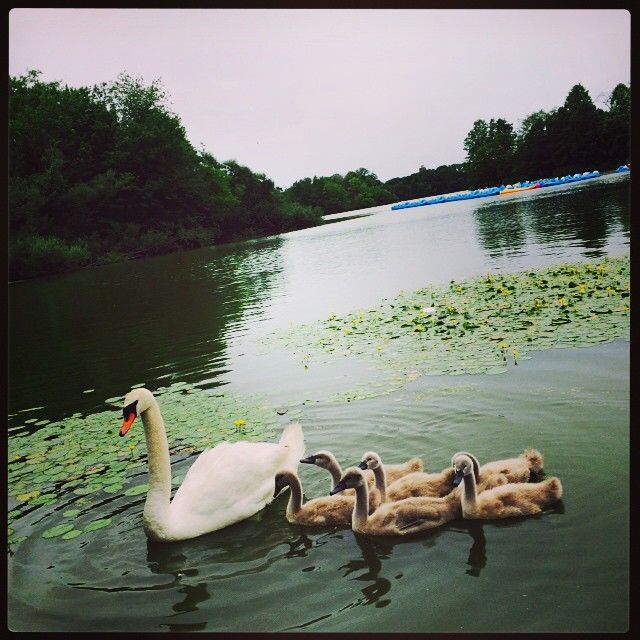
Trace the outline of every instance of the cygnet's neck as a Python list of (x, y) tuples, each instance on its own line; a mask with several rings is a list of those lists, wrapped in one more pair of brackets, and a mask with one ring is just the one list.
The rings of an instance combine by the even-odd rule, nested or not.
[(477, 492), (475, 474), (472, 472), (464, 475), (464, 476), (461, 500), (461, 504), (463, 516), (467, 513), (474, 510), (476, 508), (477, 500)]
[(340, 465), (333, 456), (329, 458), (329, 465), (325, 468), (330, 472), (332, 480), (331, 485), (331, 490), (333, 490), (342, 477), (342, 469)]
[(356, 498), (352, 515), (352, 529), (355, 531), (360, 531), (364, 530), (368, 519), (369, 499), (369, 494), (368, 485), (365, 479), (363, 483), (355, 487)]
[(303, 498), (301, 481), (297, 475), (293, 473), (287, 473), (286, 478), (290, 488), (290, 495), (286, 511), (287, 518), (294, 517), (301, 508), (302, 504), (302, 496)]
[(376, 488), (380, 491), (381, 497), (381, 502), (386, 502), (386, 473), (382, 464), (380, 464), (372, 469), (374, 475)]

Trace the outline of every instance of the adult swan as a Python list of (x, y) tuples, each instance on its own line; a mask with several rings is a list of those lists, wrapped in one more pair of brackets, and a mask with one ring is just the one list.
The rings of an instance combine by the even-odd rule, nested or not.
[(136, 417), (140, 414), (144, 428), (148, 455), (149, 486), (143, 513), (143, 527), (148, 538), (161, 541), (174, 541), (192, 538), (217, 530), (247, 518), (259, 511), (274, 499), (275, 474), (284, 467), (296, 471), (299, 459), (304, 455), (303, 433), (300, 424), (293, 423), (286, 426), (278, 443), (224, 442), (202, 452), (189, 469), (182, 483), (171, 501), (171, 468), (165, 426), (157, 401), (149, 390), (138, 387), (125, 395), (123, 411), (124, 420), (119, 435), (124, 436), (129, 430)]

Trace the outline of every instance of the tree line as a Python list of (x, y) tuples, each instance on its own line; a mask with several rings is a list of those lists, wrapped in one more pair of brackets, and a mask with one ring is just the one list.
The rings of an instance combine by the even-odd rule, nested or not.
[(10, 279), (19, 279), (96, 264), (284, 232), (321, 223), (322, 210), (317, 206), (300, 204), (278, 189), (270, 179), (232, 160), (221, 163), (205, 150), (194, 150), (178, 117), (167, 108), (167, 96), (158, 80), (148, 85), (124, 73), (116, 81), (91, 87), (71, 88), (56, 82), (42, 82), (36, 70), (22, 76), (9, 78), (9, 133)]
[(520, 181), (562, 176), (597, 169), (605, 172), (630, 161), (630, 87), (619, 83), (606, 98), (606, 110), (596, 107), (585, 88), (578, 83), (569, 92), (563, 105), (550, 111), (539, 110), (525, 117), (517, 128), (503, 118), (476, 120), (463, 142), (467, 161), (459, 164), (445, 165), (429, 170), (422, 166), (418, 172), (405, 177), (391, 179), (384, 185), (394, 191), (398, 201), (464, 190), (504, 185)]
[(10, 279), (26, 278), (86, 266), (284, 232), (322, 223), (322, 215), (455, 191), (599, 168), (612, 168), (629, 161), (630, 87), (619, 83), (607, 100), (608, 111), (596, 107), (582, 85), (573, 86), (563, 106), (549, 112), (538, 111), (526, 117), (517, 129), (503, 119), (477, 120), (464, 140), (466, 162), (428, 169), (423, 166), (415, 173), (383, 182), (366, 167), (326, 177), (303, 178), (284, 191), (266, 177), (233, 160), (221, 162), (208, 152), (191, 146), (179, 118), (167, 105), (167, 95), (158, 80), (149, 84), (123, 73), (114, 82), (74, 89), (57, 82), (43, 82), (35, 70), (9, 80), (9, 133)]

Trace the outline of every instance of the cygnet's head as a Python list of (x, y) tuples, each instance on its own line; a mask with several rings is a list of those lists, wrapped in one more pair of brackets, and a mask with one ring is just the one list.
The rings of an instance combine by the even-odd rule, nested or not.
[(361, 470), (355, 467), (351, 467), (346, 469), (340, 480), (330, 492), (330, 496), (347, 489), (354, 488), (365, 485), (366, 487), (366, 480)]
[(464, 477), (473, 473), (476, 481), (479, 481), (479, 464), (477, 459), (471, 454), (467, 452), (457, 452), (452, 458), (452, 464), (454, 471), (453, 486), (456, 487), (460, 484)]
[(375, 469), (381, 466), (382, 464), (380, 456), (374, 452), (370, 451), (363, 454), (362, 459), (357, 468), (364, 470), (369, 469)]
[(333, 454), (326, 450), (320, 450), (314, 454), (300, 460), (301, 463), (312, 464), (325, 469), (329, 469), (334, 464), (336, 464), (336, 460)]
[(124, 436), (128, 432), (136, 417), (149, 409), (154, 401), (153, 394), (145, 388), (137, 388), (128, 392), (124, 398), (123, 409), (123, 423), (119, 433), (120, 436)]
[(275, 484), (273, 498), (277, 497), (286, 487), (290, 486), (294, 474), (289, 470), (284, 469), (275, 474)]

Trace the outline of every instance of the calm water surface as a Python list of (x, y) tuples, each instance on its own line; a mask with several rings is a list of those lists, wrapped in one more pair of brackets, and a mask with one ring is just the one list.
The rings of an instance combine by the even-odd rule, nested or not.
[[(629, 176), (614, 175), (587, 182), (504, 197), (377, 213), (267, 239), (162, 257), (10, 285), (10, 342), (9, 437), (30, 433), (46, 424), (113, 410), (113, 421), (104, 425), (119, 445), (117, 402), (132, 385), (215, 394), (260, 395), (268, 407), (295, 406), (304, 428), (308, 452), (330, 447), (345, 466), (356, 462), (365, 449), (375, 449), (390, 461), (421, 454), (429, 471), (445, 468), (455, 450), (472, 450), (482, 461), (510, 456), (531, 445), (544, 452), (547, 474), (561, 477), (566, 495), (558, 507), (537, 517), (499, 522), (455, 522), (418, 539), (397, 541), (356, 536), (348, 529), (305, 529), (286, 523), (284, 496), (249, 520), (194, 540), (165, 545), (147, 543), (140, 524), (144, 496), (91, 496), (83, 508), (97, 518), (111, 517), (114, 525), (74, 540), (42, 539), (42, 532), (63, 521), (59, 504), (28, 509), (10, 525), (27, 540), (9, 548), (9, 626), (15, 630), (394, 631), (623, 631), (628, 627), (629, 344), (621, 340), (595, 347), (541, 351), (499, 376), (428, 376), (412, 381), (390, 395), (352, 402), (335, 401), (336, 394), (373, 374), (365, 362), (303, 367), (298, 355), (266, 350), (260, 340), (275, 329), (369, 306), (400, 291), (483, 273), (629, 253)], [(299, 469), (308, 497), (326, 493), (329, 478), (319, 469), (307, 467)], [(189, 394), (174, 392), (159, 402), (189, 403)], [(184, 472), (194, 458), (174, 458), (174, 473)], [(70, 493), (63, 506), (68, 510), (77, 497)], [(134, 472), (144, 480), (144, 466)]]

